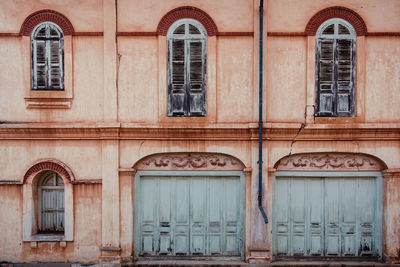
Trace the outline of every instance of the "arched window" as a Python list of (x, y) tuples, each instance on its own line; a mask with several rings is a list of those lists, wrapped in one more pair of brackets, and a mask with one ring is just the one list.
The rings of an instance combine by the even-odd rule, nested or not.
[(60, 175), (52, 171), (46, 171), (39, 177), (38, 184), (38, 219), (39, 219), (38, 226), (38, 233), (64, 233), (64, 216), (64, 184), (63, 180)]
[(32, 62), (32, 90), (64, 90), (64, 66), (63, 62), (64, 52), (64, 43), (62, 30), (55, 24), (51, 22), (44, 22), (37, 25), (32, 32), (31, 40)]
[(172, 24), (167, 33), (168, 49), (168, 116), (172, 117), (176, 116), (193, 117), (206, 115), (206, 46), (207, 34), (203, 26), (197, 21), (193, 19), (181, 19)]
[(326, 21), (318, 28), (316, 39), (316, 85), (317, 89), (316, 110), (316, 116), (331, 117), (347, 117), (354, 116), (355, 106), (355, 79), (356, 45), (356, 33), (352, 25), (343, 19), (335, 18)]

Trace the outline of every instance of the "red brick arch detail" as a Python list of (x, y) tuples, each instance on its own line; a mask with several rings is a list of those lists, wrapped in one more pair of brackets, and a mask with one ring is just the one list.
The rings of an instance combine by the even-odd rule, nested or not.
[(53, 171), (57, 173), (70, 182), (72, 182), (74, 178), (72, 171), (63, 163), (57, 160), (51, 159), (47, 159), (39, 162), (31, 166), (26, 172), (24, 176), (23, 183), (25, 183), (27, 179), (33, 175), (35, 176), (41, 172), (44, 171)]
[(168, 30), (171, 25), (176, 21), (180, 19), (187, 18), (195, 19), (201, 23), (205, 27), (208, 36), (215, 36), (218, 32), (217, 26), (211, 17), (207, 13), (202, 10), (195, 7), (189, 6), (185, 6), (183, 7), (179, 7), (172, 10), (165, 14), (158, 24), (157, 31), (158, 35), (162, 35), (166, 36)]
[(75, 32), (72, 23), (65, 16), (58, 12), (51, 10), (40, 10), (28, 16), (23, 23), (20, 30), (20, 34), (26, 36), (30, 36), (32, 32), (36, 25), (43, 22), (48, 21), (52, 22), (58, 25), (62, 30), (64, 35), (71, 35)]
[(339, 6), (333, 6), (335, 7), (330, 7), (322, 10), (315, 14), (309, 21), (306, 27), (305, 31), (306, 35), (315, 36), (318, 29), (322, 23), (329, 19), (334, 18), (340, 18), (345, 20), (349, 22), (354, 28), (358, 36), (364, 36), (367, 32), (367, 28), (365, 23), (361, 16), (351, 9)]

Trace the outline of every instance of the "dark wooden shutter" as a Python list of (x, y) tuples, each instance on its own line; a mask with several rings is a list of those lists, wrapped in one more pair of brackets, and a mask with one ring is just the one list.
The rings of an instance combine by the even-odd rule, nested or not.
[(54, 40), (56, 41), (51, 41), (49, 42), (50, 48), (49, 76), (49, 88), (54, 89), (62, 89), (62, 74), (61, 70), (62, 64), (62, 54), (60, 53), (61, 49), (61, 45), (62, 45), (59, 40)]
[(170, 41), (169, 44), (170, 46), (169, 51), (172, 55), (169, 56), (170, 62), (170, 72), (169, 94), (168, 116), (185, 116), (185, 90), (186, 92), (185, 83), (185, 44), (184, 40), (175, 39)]
[(318, 39), (317, 54), (317, 87), (318, 93), (317, 95), (318, 99), (317, 103), (318, 107), (317, 108), (318, 112), (317, 115), (322, 116), (333, 116), (334, 112), (335, 98), (334, 99), (335, 83), (334, 71), (335, 63), (334, 54), (335, 45), (335, 41), (330, 39)]
[(353, 93), (354, 88), (353, 79), (355, 64), (354, 66), (355, 60), (353, 51), (354, 49), (354, 41), (346, 39), (338, 39), (337, 42), (337, 94), (337, 116), (350, 116), (354, 108)]
[(36, 47), (34, 50), (34, 55), (35, 59), (34, 60), (34, 65), (36, 62), (36, 64), (33, 75), (34, 83), (34, 88), (43, 89), (47, 87), (47, 83), (46, 56), (46, 41), (42, 40), (37, 40), (35, 45)]
[(204, 116), (206, 108), (205, 107), (205, 66), (204, 62), (205, 57), (204, 44), (200, 39), (195, 41), (190, 41), (189, 44), (190, 64), (188, 93), (189, 97), (189, 111), (191, 116)]

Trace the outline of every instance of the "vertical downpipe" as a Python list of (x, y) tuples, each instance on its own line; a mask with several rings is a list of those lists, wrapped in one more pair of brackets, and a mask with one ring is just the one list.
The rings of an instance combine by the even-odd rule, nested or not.
[(262, 205), (262, 184), (263, 180), (262, 171), (263, 162), (262, 155), (262, 146), (263, 142), (262, 138), (263, 132), (262, 128), (264, 123), (262, 123), (263, 119), (262, 115), (263, 113), (263, 0), (260, 0), (259, 15), (259, 135), (258, 133), (259, 139), (259, 146), (258, 150), (259, 154), (258, 167), (259, 176), (258, 195), (258, 206), (263, 217), (265, 223), (268, 224), (268, 218), (266, 214)]

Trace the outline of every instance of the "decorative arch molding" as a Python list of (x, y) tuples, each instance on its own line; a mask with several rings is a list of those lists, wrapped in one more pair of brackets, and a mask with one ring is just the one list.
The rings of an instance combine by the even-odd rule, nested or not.
[(333, 6), (335, 7), (330, 7), (322, 10), (315, 14), (309, 21), (305, 29), (305, 34), (309, 36), (315, 36), (318, 29), (323, 22), (329, 19), (334, 18), (340, 18), (345, 20), (352, 24), (358, 36), (363, 36), (367, 34), (367, 28), (365, 23), (361, 16), (351, 9), (339, 6)]
[(137, 162), (133, 167), (136, 170), (172, 170), (170, 171), (185, 170), (191, 171), (208, 170), (241, 171), (245, 169), (245, 165), (238, 159), (230, 155), (219, 153), (199, 153), (165, 153), (155, 154), (145, 157)]
[(60, 161), (53, 159), (41, 159), (35, 163), (30, 167), (28, 169), (25, 173), (23, 180), (23, 184), (30, 181), (31, 182), (34, 177), (41, 172), (46, 171), (48, 170), (53, 171), (59, 174), (65, 179), (70, 183), (74, 180), (74, 176), (70, 168), (66, 165)]
[(202, 10), (195, 7), (189, 6), (182, 6), (184, 7), (179, 7), (172, 10), (163, 16), (158, 25), (157, 30), (157, 34), (160, 35), (166, 36), (169, 28), (174, 22), (180, 19), (187, 18), (195, 19), (201, 23), (205, 27), (208, 36), (215, 36), (218, 32), (217, 26), (211, 17), (207, 13)]
[(58, 25), (62, 30), (64, 35), (71, 35), (75, 32), (72, 24), (69, 19), (60, 13), (53, 10), (40, 10), (28, 16), (23, 23), (20, 30), (20, 34), (26, 36), (30, 36), (32, 32), (36, 25), (43, 22), (48, 21), (52, 22)]
[(287, 156), (279, 160), (274, 167), (277, 171), (381, 171), (387, 169), (387, 165), (382, 160), (370, 155), (358, 153), (337, 153), (303, 153)]

